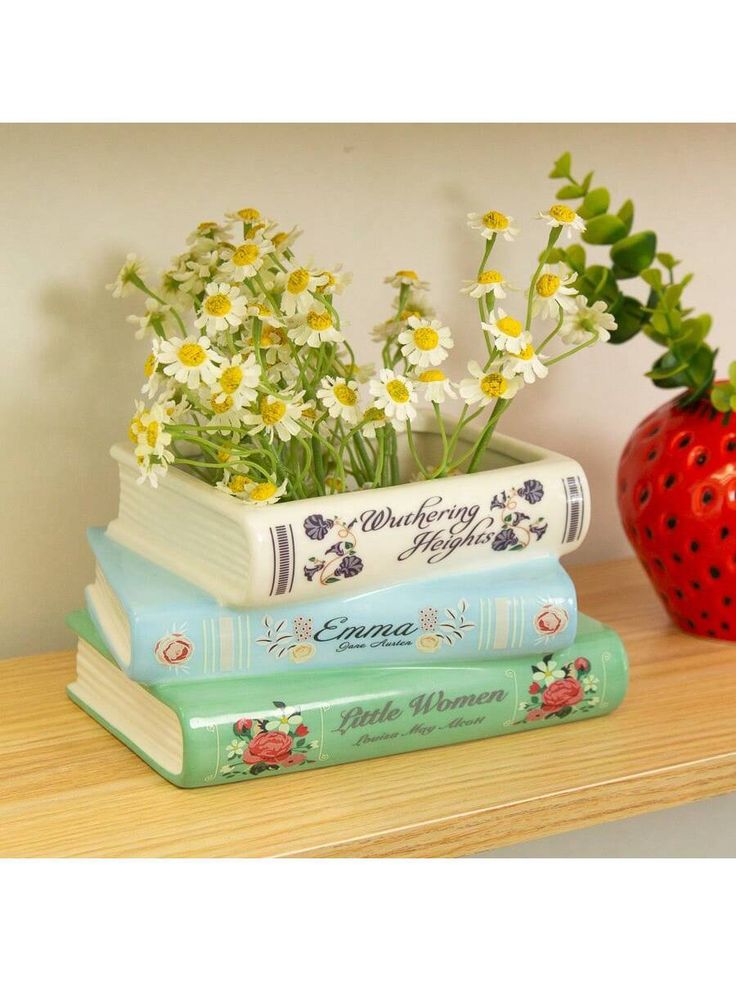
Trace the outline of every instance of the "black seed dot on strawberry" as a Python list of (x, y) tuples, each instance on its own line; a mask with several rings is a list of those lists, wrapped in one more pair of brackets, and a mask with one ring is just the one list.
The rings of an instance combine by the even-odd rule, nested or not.
[(649, 488), (645, 488), (640, 492), (639, 499), (639, 504), (645, 504), (649, 497)]
[(647, 437), (652, 437), (658, 434), (660, 430), (660, 426), (656, 426), (649, 430), (646, 434)]
[(657, 458), (657, 454), (656, 450), (652, 450), (648, 453), (647, 457), (647, 461), (651, 461)]
[(723, 604), (728, 607), (732, 604), (732, 598), (729, 596), (725, 596), (723, 599)]
[(676, 563), (681, 564), (682, 562), (682, 557), (677, 553), (673, 553), (672, 556), (672, 560)]
[(669, 489), (674, 485), (676, 481), (676, 475), (670, 474), (664, 479), (664, 488)]
[(721, 628), (725, 631), (729, 630), (729, 623), (727, 622), (721, 622)]
[(700, 583), (697, 581), (691, 581), (691, 586), (694, 590), (699, 591), (701, 587)]
[(707, 454), (703, 452), (697, 455), (695, 462), (698, 466), (702, 466), (706, 463), (708, 458)]
[(677, 445), (681, 448), (684, 448), (688, 446), (691, 440), (691, 434), (684, 434), (679, 440)]
[(664, 564), (661, 559), (657, 558), (653, 559), (655, 567), (661, 571), (665, 570), (664, 569)]
[(736, 440), (730, 438), (726, 444), (727, 451), (732, 452), (736, 450)]
[(652, 540), (653, 538), (653, 534), (650, 528), (646, 526), (645, 530), (645, 534), (648, 540)]
[(718, 567), (712, 565), (709, 570), (710, 576), (714, 579), (720, 578), (721, 573)]
[(708, 630), (708, 636), (714, 638), (716, 637), (716, 633), (715, 631), (711, 629), (712, 630)]
[(677, 525), (677, 521), (676, 517), (672, 516), (666, 520), (666, 526), (670, 529), (674, 529)]
[(690, 546), (690, 551), (693, 553), (697, 553), (700, 547), (698, 542), (694, 540), (695, 541), (691, 541)]
[(706, 620), (707, 619), (709, 618), (709, 613), (706, 611), (702, 611), (700, 615), (702, 619)]
[(675, 590), (675, 594), (679, 600), (684, 598), (684, 594), (682, 590), (678, 589)]
[(712, 490), (706, 489), (703, 493), (701, 499), (703, 505), (707, 505), (713, 501), (714, 495)]
[(722, 527), (720, 532), (720, 536), (721, 540), (725, 540), (729, 535), (729, 529), (726, 527)]
[(691, 619), (687, 619), (686, 622), (688, 626), (691, 630), (695, 628), (695, 624), (693, 620)]

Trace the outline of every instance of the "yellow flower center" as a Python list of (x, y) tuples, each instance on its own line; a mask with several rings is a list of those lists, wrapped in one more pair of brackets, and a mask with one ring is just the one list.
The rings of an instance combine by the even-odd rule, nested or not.
[(495, 231), (502, 231), (509, 227), (509, 220), (503, 213), (493, 210), (491, 210), (483, 215), (482, 220), (483, 224), (488, 228)]
[(155, 356), (152, 352), (147, 358), (144, 365), (144, 375), (148, 378), (152, 376), (154, 372), (155, 368), (156, 360)]
[(410, 395), (407, 386), (399, 380), (395, 379), (388, 382), (386, 386), (386, 391), (393, 402), (402, 403), (409, 401)]
[(260, 214), (259, 210), (251, 208), (245, 208), (237, 211), (237, 215), (243, 222), (250, 223), (256, 221), (260, 218)]
[(536, 291), (541, 297), (548, 298), (553, 296), (557, 291), (560, 285), (561, 281), (560, 277), (552, 274), (543, 274), (536, 283)]
[(243, 372), (241, 367), (235, 365), (227, 368), (223, 371), (220, 380), (220, 385), (224, 393), (232, 394), (237, 391), (243, 379)]
[(146, 440), (150, 448), (155, 448), (159, 436), (160, 426), (157, 421), (151, 421), (146, 428)]
[(234, 401), (229, 395), (224, 400), (219, 402), (213, 397), (210, 401), (210, 405), (213, 412), (217, 415), (226, 413), (233, 407)]
[(232, 306), (230, 299), (221, 293), (217, 293), (208, 297), (204, 304), (205, 309), (208, 314), (215, 317), (223, 317), (230, 313)]
[(278, 248), (282, 244), (286, 241), (288, 237), (288, 233), (284, 232), (281, 232), (274, 235), (271, 240), (274, 246)]
[(306, 408), (302, 411), (302, 415), (305, 419), (314, 420), (318, 417), (316, 411), (312, 408)]
[(283, 332), (280, 328), (265, 324), (262, 329), (260, 344), (260, 348), (268, 348), (274, 346), (280, 346), (285, 343), (285, 336)]
[(443, 382), (446, 378), (444, 372), (438, 369), (430, 369), (423, 372), (419, 375), (419, 381), (427, 383), (438, 382)]
[(218, 226), (216, 222), (210, 221), (200, 223), (197, 227), (197, 231), (201, 233), (207, 233), (217, 228)]
[(190, 342), (181, 345), (178, 351), (178, 359), (185, 367), (197, 367), (205, 361), (207, 356), (204, 348), (200, 344)]
[(508, 384), (505, 378), (499, 373), (492, 373), (483, 377), (480, 381), (480, 388), (485, 395), (491, 398), (498, 398), (506, 391)]
[(345, 384), (336, 384), (333, 389), (333, 393), (338, 401), (345, 406), (353, 406), (356, 404), (358, 397), (356, 391)]
[(559, 222), (566, 223), (572, 223), (577, 216), (576, 212), (567, 206), (562, 204), (556, 204), (551, 206), (548, 213), (554, 219)]
[(249, 240), (254, 238), (260, 231), (266, 228), (266, 224), (262, 222), (252, 225), (248, 230), (245, 236), (245, 238)]
[(258, 501), (263, 501), (267, 500), (275, 495), (277, 491), (276, 485), (269, 481), (263, 483), (257, 484), (250, 494), (251, 500)]
[(376, 422), (385, 420), (385, 410), (375, 407), (371, 407), (365, 410), (363, 417), (363, 422)]
[(143, 427), (142, 426), (140, 415), (136, 415), (131, 420), (128, 427), (128, 437), (131, 442), (135, 444), (138, 442), (138, 436), (142, 431)]
[(413, 330), (412, 338), (416, 347), (423, 351), (435, 350), (439, 343), (439, 335), (437, 331), (429, 327), (421, 327)]
[(326, 311), (321, 312), (314, 310), (310, 310), (306, 318), (308, 327), (314, 331), (321, 332), (329, 329), (332, 325), (332, 321), (331, 314)]
[(321, 285), (317, 287), (317, 292), (321, 293), (325, 293), (328, 289), (333, 288), (336, 284), (336, 280), (333, 274), (326, 270), (324, 270), (320, 275), (326, 277), (326, 281)]
[(509, 316), (505, 316), (496, 321), (496, 326), (504, 335), (511, 337), (519, 337), (523, 330), (522, 325), (519, 321)]
[(235, 493), (242, 493), (246, 488), (246, 486), (252, 482), (249, 478), (243, 475), (233, 475), (228, 482), (228, 488)]
[(260, 249), (256, 244), (250, 243), (246, 243), (236, 249), (232, 256), (232, 263), (239, 267), (243, 267), (251, 264), (257, 260), (260, 254)]
[(405, 270), (401, 269), (403, 270), (399, 270), (395, 273), (395, 277), (404, 279), (417, 280), (419, 275), (413, 270)]
[(325, 483), (329, 488), (334, 490), (338, 492), (342, 492), (344, 488), (343, 481), (336, 477), (330, 477), (325, 478)]
[(231, 457), (230, 448), (223, 447), (217, 451), (217, 458), (219, 462), (226, 463)]
[(486, 270), (479, 275), (478, 280), (478, 284), (486, 285), (497, 284), (503, 282), (503, 276), (498, 270)]
[(522, 351), (517, 354), (513, 354), (512, 356), (518, 359), (528, 361), (534, 357), (535, 353), (533, 346), (529, 343)]
[(261, 403), (260, 408), (260, 413), (265, 424), (272, 427), (282, 419), (286, 412), (286, 404), (278, 400), (269, 402), (264, 399)]
[(286, 287), (288, 292), (295, 295), (300, 293), (307, 289), (309, 283), (310, 277), (309, 271), (303, 268), (298, 268), (291, 273), (288, 278)]
[(406, 309), (402, 311), (399, 317), (399, 321), (407, 321), (409, 318), (414, 317), (421, 319), (424, 314), (421, 310), (415, 309)]

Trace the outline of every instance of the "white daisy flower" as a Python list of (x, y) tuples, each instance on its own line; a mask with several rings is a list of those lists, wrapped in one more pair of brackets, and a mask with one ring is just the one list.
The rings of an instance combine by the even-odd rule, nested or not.
[(228, 228), (213, 221), (206, 221), (199, 224), (187, 237), (186, 241), (192, 252), (197, 253), (204, 251), (208, 251), (212, 249), (217, 240), (225, 241), (229, 239), (230, 235)]
[(165, 399), (170, 398), (173, 393), (175, 386), (175, 382), (170, 378), (164, 376), (162, 371), (159, 370), (160, 366), (157, 355), (160, 345), (160, 340), (157, 336), (154, 340), (153, 349), (146, 359), (143, 370), (144, 375), (147, 380), (142, 387), (141, 392), (150, 398), (155, 397), (162, 385), (166, 386), (166, 392)]
[(544, 265), (535, 284), (532, 308), (534, 314), (551, 319), (556, 319), (559, 314), (560, 308), (566, 311), (574, 309), (576, 290), (570, 285), (576, 280), (577, 276), (576, 272), (561, 273), (558, 266)]
[(271, 480), (262, 482), (257, 482), (252, 485), (249, 493), (245, 500), (247, 504), (256, 507), (261, 507), (276, 503), (286, 493), (287, 487), (287, 481), (285, 480), (279, 485), (276, 484), (276, 479), (275, 475), (271, 475)]
[(534, 666), (533, 673), (533, 680), (544, 685), (549, 685), (554, 681), (565, 677), (564, 671), (557, 667), (557, 662), (551, 660), (547, 662), (541, 661)]
[(317, 348), (324, 342), (341, 340), (341, 335), (334, 325), (332, 314), (329, 310), (319, 305), (315, 305), (305, 313), (305, 317), (300, 317), (295, 325), (289, 329), (288, 335), (297, 345), (302, 346), (306, 345)]
[(232, 224), (238, 222), (250, 225), (260, 222), (262, 218), (261, 212), (257, 209), (253, 208), (243, 208), (236, 211), (226, 213), (225, 216)]
[(289, 707), (285, 707), (279, 710), (279, 717), (266, 723), (266, 730), (270, 731), (277, 730), (284, 733), (288, 733), (291, 727), (299, 726), (303, 721), (302, 716), (297, 708)]
[(403, 430), (407, 420), (413, 420), (416, 416), (416, 409), (414, 405), (418, 397), (411, 380), (406, 377), (395, 373), (392, 369), (382, 368), (377, 379), (371, 379), (369, 383), (370, 394), (374, 396), (374, 406), (379, 409), (383, 409), (386, 415), (396, 430)]
[(317, 270), (301, 266), (294, 266), (289, 268), (278, 277), (278, 282), (283, 291), (281, 302), (281, 309), (289, 318), (298, 314), (306, 314), (314, 302), (311, 294), (320, 286), (324, 285), (327, 281), (327, 277)]
[(249, 354), (244, 361), (243, 354), (239, 353), (228, 359), (224, 359), (218, 367), (216, 379), (211, 387), (215, 403), (225, 403), (229, 397), (236, 408), (240, 408), (254, 401), (256, 397), (256, 390), (259, 382), (261, 370), (253, 353)]
[(168, 449), (172, 439), (171, 434), (165, 430), (166, 424), (170, 422), (170, 413), (168, 409), (173, 410), (173, 404), (169, 406), (162, 402), (158, 402), (145, 409), (137, 415), (138, 423), (137, 446), (136, 452), (151, 456), (163, 458), (168, 457), (167, 462), (173, 462), (174, 456)]
[(223, 477), (215, 486), (222, 491), (227, 492), (237, 497), (243, 497), (249, 493), (249, 489), (254, 483), (253, 479), (246, 474), (238, 473), (237, 474), (225, 468)]
[(357, 381), (348, 381), (342, 377), (325, 376), (320, 383), (322, 387), (317, 390), (317, 396), (327, 409), (330, 417), (344, 419), (351, 427), (357, 425), (360, 412), (358, 389)]
[(507, 378), (497, 370), (490, 370), (485, 372), (477, 361), (469, 361), (468, 367), (471, 377), (463, 379), (459, 386), (460, 394), (468, 406), (480, 401), (484, 406), (499, 398), (507, 400), (513, 398), (517, 393), (522, 384), (522, 380), (518, 378)]
[(363, 435), (369, 438), (376, 438), (376, 429), (384, 428), (387, 420), (385, 410), (373, 406), (366, 409), (363, 414), (362, 423), (362, 431)]
[(266, 255), (274, 250), (273, 245), (265, 239), (256, 237), (243, 243), (234, 249), (220, 268), (219, 273), (231, 281), (238, 282), (254, 277), (262, 266)]
[(210, 250), (196, 257), (182, 257), (183, 261), (170, 275), (172, 280), (178, 284), (178, 291), (192, 297), (197, 296), (203, 292), (206, 285), (216, 273), (220, 259), (219, 252)]
[(588, 306), (586, 299), (580, 295), (576, 295), (573, 309), (567, 312), (558, 335), (565, 344), (577, 345), (589, 340), (595, 334), (600, 341), (609, 341), (611, 331), (617, 329), (617, 325), (613, 316), (607, 312), (606, 304), (600, 300), (596, 301), (592, 306)]
[(429, 282), (420, 280), (417, 273), (413, 270), (403, 269), (385, 278), (384, 282), (396, 288), (403, 286), (408, 286), (415, 290), (429, 290)]
[(262, 296), (250, 300), (246, 312), (246, 316), (250, 318), (254, 317), (263, 323), (275, 328), (281, 328), (282, 322), (280, 318), (266, 302)]
[(258, 402), (257, 411), (244, 413), (242, 418), (246, 424), (252, 427), (251, 432), (254, 435), (264, 431), (272, 443), (275, 436), (287, 443), (292, 437), (300, 432), (299, 420), (303, 414), (304, 407), (301, 402), (303, 391), (296, 395), (279, 398), (269, 395), (262, 396)]
[(207, 284), (200, 315), (195, 321), (195, 326), (201, 329), (205, 328), (208, 336), (212, 337), (229, 328), (236, 328), (242, 325), (246, 313), (247, 301), (246, 297), (241, 295), (239, 287), (224, 282)]
[(135, 338), (140, 339), (150, 332), (159, 335), (165, 335), (167, 323), (171, 309), (170, 305), (162, 304), (157, 300), (149, 297), (145, 302), (146, 313), (142, 316), (128, 315), (127, 322), (138, 325), (138, 329), (135, 333)]
[(264, 236), (270, 239), (276, 251), (275, 254), (279, 255), (284, 253), (290, 251), (295, 241), (303, 232), (298, 226), (294, 226), (289, 232), (276, 232), (275, 227), (264, 232)]
[(344, 290), (352, 281), (352, 273), (348, 272), (342, 272), (342, 264), (338, 264), (333, 270), (323, 270), (322, 275), (326, 277), (326, 282), (322, 285), (317, 287), (317, 294), (334, 295), (342, 294)]
[(107, 284), (106, 289), (112, 291), (113, 297), (118, 298), (128, 295), (131, 289), (135, 287), (134, 279), (141, 279), (145, 273), (142, 262), (135, 253), (130, 253), (126, 256), (126, 260), (113, 283)]
[(488, 323), (481, 322), (482, 329), (493, 336), (495, 346), (498, 350), (517, 353), (523, 349), (530, 341), (520, 321), (506, 314), (504, 310), (500, 307), (490, 312)]
[(402, 346), (402, 353), (409, 363), (419, 368), (438, 365), (447, 358), (449, 350), (455, 345), (449, 328), (443, 326), (439, 320), (424, 320), (414, 317), (409, 317), (407, 329), (398, 335), (399, 342)]
[(565, 205), (560, 203), (556, 203), (549, 208), (546, 212), (539, 212), (538, 217), (542, 219), (550, 227), (562, 227), (566, 229), (568, 238), (572, 238), (573, 231), (584, 231), (586, 226), (582, 218), (572, 209)]
[(502, 366), (501, 370), (506, 379), (521, 375), (527, 384), (533, 383), (536, 378), (543, 378), (547, 376), (549, 370), (537, 355), (532, 344), (528, 342), (519, 353), (507, 352), (507, 356)]
[(176, 337), (161, 342), (158, 350), (157, 359), (159, 363), (164, 365), (164, 373), (193, 390), (197, 390), (202, 383), (212, 384), (216, 377), (216, 365), (222, 361), (222, 356), (212, 349), (210, 339), (205, 336), (188, 336), (184, 338)]
[(441, 369), (433, 368), (422, 371), (414, 379), (418, 386), (420, 391), (428, 402), (441, 404), (445, 401), (445, 397), (457, 398), (453, 385)]
[(465, 280), (461, 292), (477, 300), (485, 295), (492, 294), (497, 301), (503, 299), (507, 296), (504, 286), (511, 288), (504, 276), (500, 271), (493, 269), (482, 271), (475, 280)]
[(483, 214), (471, 213), (467, 215), (469, 228), (480, 232), (484, 238), (490, 239), (495, 235), (500, 235), (507, 241), (512, 241), (519, 233), (519, 229), (513, 225), (513, 218), (495, 210), (491, 210)]
[(158, 488), (159, 479), (167, 473), (170, 461), (165, 457), (157, 457), (143, 453), (138, 450), (135, 453), (136, 461), (140, 472), (136, 482), (142, 485), (147, 479), (153, 488)]

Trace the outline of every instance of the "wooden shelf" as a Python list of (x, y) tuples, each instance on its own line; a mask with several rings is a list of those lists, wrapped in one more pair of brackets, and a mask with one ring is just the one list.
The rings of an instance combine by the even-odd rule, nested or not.
[(0, 662), (0, 854), (4, 856), (460, 856), (688, 802), (736, 790), (736, 645), (690, 637), (673, 628), (635, 560), (572, 568), (582, 610), (614, 626), (624, 637), (632, 664), (630, 691), (622, 706), (610, 716), (545, 731), (530, 732), (244, 784), (186, 791), (170, 786), (68, 700), (63, 687), (74, 675), (73, 654), (66, 652)]

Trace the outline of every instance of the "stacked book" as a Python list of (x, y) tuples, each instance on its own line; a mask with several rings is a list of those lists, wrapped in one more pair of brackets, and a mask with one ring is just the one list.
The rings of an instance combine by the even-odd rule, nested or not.
[(86, 589), (86, 608), (68, 617), (78, 637), (77, 678), (67, 689), (71, 698), (164, 777), (182, 788), (220, 784), (557, 725), (607, 714), (621, 702), (627, 686), (627, 658), (616, 632), (578, 612), (574, 586), (558, 560), (581, 543), (590, 521), (587, 482), (578, 463), (541, 450), (533, 461), (519, 463), (516, 442), (507, 439), (508, 465), (480, 474), (251, 509), (183, 473), (170, 472), (157, 490), (135, 482), (135, 462), (127, 449), (115, 447), (121, 479), (120, 513), (106, 529), (91, 529), (88, 538), (96, 559), (95, 581)]

